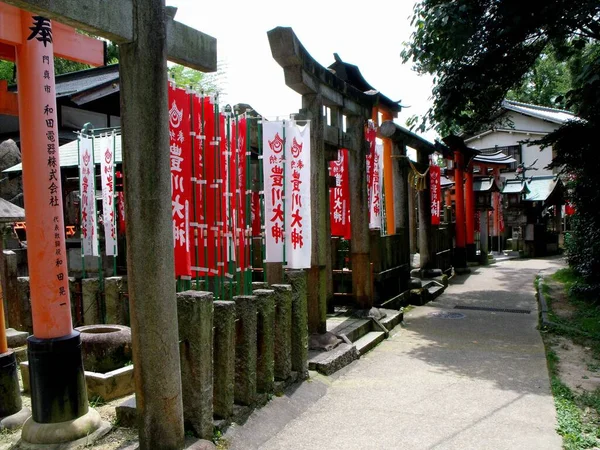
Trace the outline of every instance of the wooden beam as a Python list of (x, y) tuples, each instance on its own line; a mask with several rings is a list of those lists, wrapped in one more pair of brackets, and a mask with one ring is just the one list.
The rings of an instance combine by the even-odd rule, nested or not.
[[(5, 0), (5, 3), (30, 11), (56, 21), (110, 40), (118, 44), (130, 43), (134, 40), (133, 7), (133, 0)], [(216, 39), (199, 31), (168, 18), (167, 23), (167, 51), (169, 60), (204, 72), (213, 72), (217, 70), (217, 58)]]

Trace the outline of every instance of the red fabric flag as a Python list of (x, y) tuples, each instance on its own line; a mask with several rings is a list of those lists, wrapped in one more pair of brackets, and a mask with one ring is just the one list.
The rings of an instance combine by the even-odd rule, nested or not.
[(204, 230), (204, 238), (199, 241), (199, 259), (200, 275), (207, 274), (211, 276), (218, 274), (218, 263), (221, 259), (220, 242), (220, 230), (218, 223), (220, 200), (219, 191), (217, 181), (218, 177), (219, 145), (216, 135), (215, 105), (210, 98), (206, 97), (202, 100), (203, 114), (203, 124), (202, 128), (204, 139), (204, 147), (202, 152), (203, 160), (203, 171), (205, 183), (203, 200), (204, 219), (206, 226)]
[(191, 179), (192, 169), (190, 123), (190, 103), (189, 96), (185, 90), (176, 88), (173, 84), (169, 83), (168, 95), (169, 93), (170, 157), (173, 231), (175, 258), (175, 276), (191, 277), (191, 242), (190, 223), (192, 216), (192, 188)]
[(349, 209), (350, 203), (350, 193), (348, 163), (348, 149), (340, 149), (338, 152), (338, 160), (329, 162), (329, 175), (336, 178), (336, 186), (329, 189), (330, 203), (330, 212), (331, 232), (332, 236), (337, 236), (349, 239), (351, 234), (350, 225), (350, 213)]
[(429, 168), (430, 183), (431, 215), (431, 221), (432, 225), (440, 225), (441, 196), (441, 184), (440, 180), (441, 174), (440, 167), (436, 165), (431, 165)]

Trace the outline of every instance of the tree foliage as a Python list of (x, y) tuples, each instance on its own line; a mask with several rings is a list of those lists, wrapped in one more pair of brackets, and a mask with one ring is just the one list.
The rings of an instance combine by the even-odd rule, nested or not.
[(436, 126), (441, 133), (459, 129), (468, 132), (475, 132), (497, 120), (496, 112), (509, 90), (518, 86), (544, 50), (552, 43), (558, 49), (573, 40), (599, 39), (600, 35), (598, 20), (600, 12), (600, 2), (593, 0), (516, 1), (512, 0), (423, 0), (416, 5), (412, 23), (415, 28), (410, 41), (402, 54), (405, 61), (412, 61), (417, 72), (434, 74), (433, 106), (421, 123), (421, 129)]
[(548, 107), (561, 108), (566, 108), (566, 103), (565, 94), (571, 90), (571, 75), (568, 60), (563, 60), (559, 59), (553, 47), (549, 46), (546, 50), (542, 52), (531, 69), (527, 71), (521, 83), (518, 87), (509, 90), (506, 96), (507, 99)]
[(173, 64), (168, 70), (170, 78), (172, 78), (177, 86), (183, 88), (189, 88), (209, 94), (224, 94), (224, 83), (225, 75), (224, 66), (220, 64), (216, 73), (205, 73), (176, 64)]
[[(543, 147), (553, 146), (556, 156), (552, 166), (563, 170), (570, 178), (570, 196), (577, 210), (573, 222), (574, 228), (568, 244), (569, 262), (598, 293), (600, 286), (600, 185), (596, 180), (600, 171), (600, 159), (597, 154), (598, 131), (600, 127), (600, 2), (596, 0), (513, 1), (509, 0), (423, 0), (416, 5), (413, 20), (415, 30), (402, 55), (405, 61), (412, 60), (417, 72), (434, 74), (433, 106), (420, 121), (420, 128), (436, 127), (441, 134), (459, 130), (470, 134), (488, 128), (500, 120), (500, 105), (507, 94), (537, 103), (557, 102), (575, 113), (579, 119), (569, 122), (537, 142)], [(564, 69), (568, 69), (570, 86), (565, 83)], [(549, 79), (557, 82), (552, 85), (543, 85)]]

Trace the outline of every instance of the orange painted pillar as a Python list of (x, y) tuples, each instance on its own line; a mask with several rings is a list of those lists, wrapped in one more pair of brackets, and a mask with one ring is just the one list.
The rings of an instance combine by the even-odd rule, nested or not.
[(465, 221), (465, 214), (463, 172), (463, 154), (459, 151), (454, 151), (454, 158), (455, 166), (454, 170), (455, 180), (455, 246), (454, 253), (455, 259), (454, 266), (458, 268), (466, 268), (466, 245), (465, 232), (466, 228)]
[(466, 214), (465, 218), (466, 228), (466, 242), (467, 260), (472, 261), (476, 260), (475, 233), (475, 199), (473, 181), (473, 169), (471, 168), (467, 169), (465, 174), (466, 180), (464, 188), (465, 190), (465, 204)]
[[(383, 160), (385, 207), (386, 215), (386, 226), (387, 234), (390, 235), (396, 234), (396, 227), (394, 209), (394, 190), (393, 175), (392, 152), (392, 141), (389, 139), (383, 139)], [(383, 121), (389, 120), (393, 120), (392, 114), (384, 110), (383, 115)]]
[(34, 337), (44, 339), (56, 338), (68, 335), (72, 332), (71, 312), (69, 295), (61, 181), (59, 157), (59, 144), (55, 87), (52, 33), (50, 21), (21, 10), (21, 24), (23, 32), (23, 43), (16, 48), (17, 75), (24, 196), (27, 231), (30, 292)]

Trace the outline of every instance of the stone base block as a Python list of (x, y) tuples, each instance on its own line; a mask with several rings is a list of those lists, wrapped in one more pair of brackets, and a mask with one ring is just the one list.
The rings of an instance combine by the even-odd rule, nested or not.
[(24, 425), (19, 443), (17, 448), (29, 450), (39, 449), (50, 450), (63, 450), (79, 448), (83, 446), (88, 446), (109, 432), (112, 426), (109, 423), (101, 420), (99, 413), (90, 407), (87, 414), (74, 420), (56, 423), (37, 423), (31, 418), (26, 421)]
[(5, 417), (0, 420), (0, 432), (4, 430), (14, 430), (21, 427), (31, 416), (31, 410), (28, 408), (22, 408), (20, 411), (12, 415)]
[[(104, 401), (108, 401), (131, 394), (135, 391), (133, 364), (107, 373), (100, 373), (84, 371), (88, 396), (90, 400), (96, 398), (100, 398)], [(24, 392), (28, 392), (30, 388), (29, 371), (29, 363), (25, 361), (20, 363), (21, 372)]]
[(125, 427), (137, 427), (137, 418), (136, 399), (134, 395), (133, 397), (129, 398), (115, 408), (118, 426)]
[(234, 410), (232, 418), (232, 422), (241, 425), (245, 424), (249, 417), (253, 411), (253, 407), (241, 405), (234, 405)]
[(6, 331), (6, 335), (9, 348), (15, 348), (25, 346), (27, 345), (27, 339), (30, 334), (25, 331), (18, 331), (12, 328), (8, 328)]
[(309, 352), (309, 370), (315, 370), (324, 375), (330, 375), (351, 363), (359, 357), (356, 347), (353, 345), (343, 343), (330, 352)]

